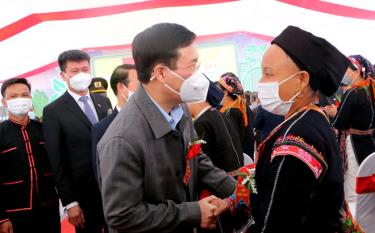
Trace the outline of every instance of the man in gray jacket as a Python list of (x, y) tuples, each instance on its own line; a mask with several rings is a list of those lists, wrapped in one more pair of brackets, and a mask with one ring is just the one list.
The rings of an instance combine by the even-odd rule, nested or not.
[[(193, 232), (195, 228), (215, 228), (217, 215), (228, 206), (220, 198), (225, 198), (234, 192), (235, 186), (235, 179), (227, 176), (225, 172), (213, 166), (209, 158), (199, 150), (196, 153), (191, 145), (198, 141), (192, 122), (191, 117), (184, 103), (205, 100), (208, 88), (208, 81), (196, 70), (198, 59), (198, 55), (195, 43), (195, 34), (183, 26), (176, 24), (161, 23), (153, 26), (138, 34), (133, 41), (133, 55), (139, 79), (142, 84), (123, 110), (112, 123), (97, 146), (98, 156), (99, 185), (102, 193), (104, 213), (111, 232)], [(211, 191), (216, 195), (198, 201), (198, 185)]]

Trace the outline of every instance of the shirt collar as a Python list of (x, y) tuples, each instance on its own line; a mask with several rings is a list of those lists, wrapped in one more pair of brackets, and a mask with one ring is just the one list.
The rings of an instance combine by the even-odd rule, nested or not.
[[(75, 93), (68, 89), (69, 90), (67, 90), (69, 94), (73, 97), (76, 102), (78, 102), (81, 96)], [(87, 96), (89, 99), (90, 101), (91, 99), (90, 93), (89, 90), (85, 96)]]
[(161, 108), (157, 103), (150, 95), (146, 92), (149, 97), (151, 100), (157, 107), (166, 120), (173, 130), (175, 130), (177, 125), (180, 121), (182, 118), (184, 113), (182, 108), (181, 105), (179, 105), (173, 108), (172, 109), (169, 115), (163, 108)]
[(30, 118), (28, 116), (28, 121), (26, 125), (24, 126), (19, 122), (16, 121), (12, 119), (8, 119), (10, 123), (11, 121), (12, 123), (17, 125), (22, 128), (25, 128), (29, 126), (30, 122)]

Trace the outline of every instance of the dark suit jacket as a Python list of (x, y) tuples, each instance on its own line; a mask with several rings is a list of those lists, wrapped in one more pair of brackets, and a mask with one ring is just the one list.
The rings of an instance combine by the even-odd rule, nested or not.
[(211, 161), (205, 154), (201, 154), (189, 161), (191, 173), (190, 180), (186, 186), (183, 182), (185, 171), (185, 157), (188, 144), (197, 138), (189, 112), (185, 107), (183, 116), (175, 130), (172, 129), (164, 117), (141, 86), (117, 116), (104, 134), (97, 147), (98, 155), (99, 180), (103, 201), (104, 213), (111, 232), (150, 232), (154, 233), (161, 232), (174, 232), (179, 233), (192, 232), (193, 228), (200, 226), (201, 216), (198, 200), (198, 183), (202, 184), (220, 197), (227, 197), (234, 191), (236, 183), (234, 179), (227, 176), (225, 172), (213, 166)]
[[(72, 202), (86, 199), (85, 195), (97, 187), (92, 170), (91, 153), (91, 123), (72, 96), (67, 92), (53, 102), (46, 106), (43, 111), (43, 126), (45, 142), (53, 173), (56, 180), (57, 188), (61, 200), (64, 207)], [(111, 108), (109, 100), (105, 96), (91, 94), (91, 95), (99, 120), (103, 119)]]
[(99, 122), (93, 126), (92, 131), (92, 163), (94, 175), (96, 180), (97, 180), (98, 175), (97, 170), (97, 165), (96, 160), (97, 156), (97, 152), (96, 148), (98, 143), (106, 131), (109, 126), (117, 115), (119, 113), (118, 112), (117, 108), (114, 108), (114, 110), (112, 114), (107, 116), (104, 118)]

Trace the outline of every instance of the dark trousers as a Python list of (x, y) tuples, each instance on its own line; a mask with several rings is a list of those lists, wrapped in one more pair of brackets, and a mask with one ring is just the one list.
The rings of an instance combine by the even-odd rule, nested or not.
[(61, 231), (60, 220), (58, 200), (57, 202), (47, 205), (35, 205), (32, 210), (15, 212), (7, 213), (13, 226), (14, 233), (29, 233), (33, 232), (44, 233), (60, 233)]
[(79, 205), (83, 212), (85, 221), (83, 229), (78, 227), (75, 228), (77, 233), (108, 233), (108, 228), (105, 222), (104, 217), (101, 198), (100, 192), (98, 187), (96, 185), (93, 189), (92, 185), (89, 193), (88, 190), (80, 190), (82, 195), (79, 195), (78, 199)]

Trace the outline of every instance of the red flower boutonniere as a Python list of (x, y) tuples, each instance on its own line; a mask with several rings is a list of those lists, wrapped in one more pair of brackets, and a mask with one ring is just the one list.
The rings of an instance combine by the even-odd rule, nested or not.
[(185, 174), (183, 180), (184, 184), (187, 185), (189, 181), (191, 174), (190, 164), (190, 160), (191, 160), (197, 156), (201, 153), (201, 145), (207, 143), (203, 140), (197, 140), (190, 143), (189, 144), (187, 149), (186, 160), (186, 165)]
[(186, 158), (188, 160), (190, 160), (197, 156), (201, 153), (201, 145), (207, 143), (203, 140), (198, 140), (191, 143), (189, 143), (187, 151)]

